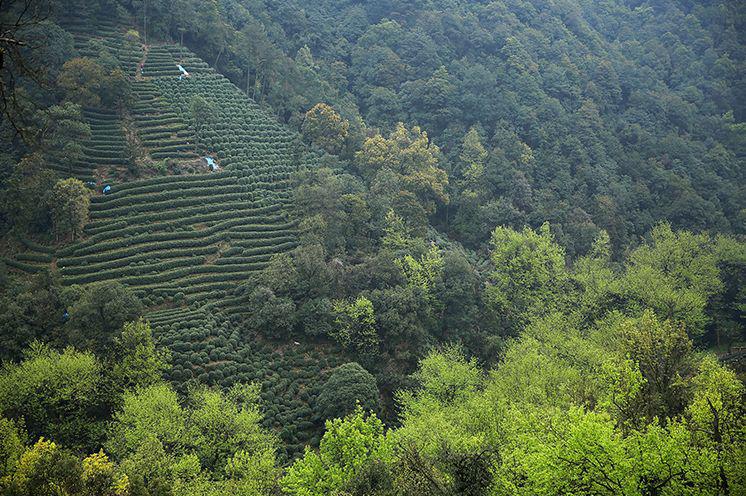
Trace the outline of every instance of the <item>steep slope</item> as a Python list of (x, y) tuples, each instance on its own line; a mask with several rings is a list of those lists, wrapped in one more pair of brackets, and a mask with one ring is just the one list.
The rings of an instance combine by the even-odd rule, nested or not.
[[(136, 51), (141, 57), (119, 60), (133, 86), (133, 102), (119, 112), (85, 111), (85, 117), (92, 124), (93, 136), (85, 147), (88, 164), (72, 171), (59, 170), (60, 175), (98, 181), (84, 238), (53, 253), (49, 249), (22, 239), (23, 251), (8, 265), (32, 273), (54, 262), (66, 285), (116, 280), (134, 289), (149, 309), (146, 315), (160, 344), (171, 350), (173, 366), (166, 377), (182, 390), (194, 382), (225, 387), (238, 382), (259, 382), (262, 388), (265, 427), (276, 429), (284, 442), (286, 457), (299, 455), (307, 444), (316, 444), (323, 421), (316, 412), (315, 401), (328, 370), (340, 364), (341, 355), (306, 343), (262, 343), (248, 337), (230, 316), (248, 311), (233, 290), (264, 267), (272, 256), (297, 246), (297, 228), (288, 215), (291, 173), (301, 167), (313, 166), (316, 159), (292, 132), (280, 124), (223, 77), (186, 49), (173, 45), (155, 45)], [(122, 182), (111, 180), (128, 163), (139, 170), (161, 162), (182, 173)], [(98, 44), (115, 48), (126, 27), (121, 26), (92, 39), (77, 33), (78, 50)], [(204, 121), (195, 121), (194, 101), (205, 102)], [(127, 155), (126, 139), (134, 139), (138, 150), (131, 156)], [(100, 194), (103, 185), (112, 186), (108, 194)], [(189, 71), (189, 77), (183, 77), (178, 65)], [(216, 166), (211, 168), (202, 157), (209, 157)]]
[[(293, 248), (296, 243), (296, 231), (286, 212), (289, 195), (289, 177), (293, 170), (311, 163), (313, 159), (298, 143), (294, 135), (265, 113), (229, 82), (187, 51), (177, 46), (150, 46), (144, 58), (143, 72), (134, 83), (137, 99), (131, 109), (140, 142), (149, 159), (188, 160), (198, 158), (197, 150), (216, 160), (215, 171), (202, 174), (164, 176), (113, 185), (110, 194), (94, 197), (91, 206), (91, 222), (86, 228), (87, 238), (60, 251), (57, 263), (65, 282), (71, 284), (115, 279), (134, 288), (150, 304), (158, 298), (184, 297), (189, 302), (216, 301), (266, 264), (272, 255)], [(209, 122), (196, 122), (190, 107), (196, 97), (209, 103)], [(121, 143), (117, 137), (109, 148), (102, 148), (101, 159), (107, 161), (106, 152)], [(189, 70), (189, 77), (181, 77), (177, 63)], [(202, 129), (199, 146), (195, 134), (197, 128)], [(211, 170), (203, 162), (202, 171)]]

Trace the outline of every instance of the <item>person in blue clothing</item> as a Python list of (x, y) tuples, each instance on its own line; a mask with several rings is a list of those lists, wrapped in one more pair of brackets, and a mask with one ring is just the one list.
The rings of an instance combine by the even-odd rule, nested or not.
[(103, 194), (107, 194), (111, 191), (111, 187), (110, 185), (106, 185), (103, 189)]

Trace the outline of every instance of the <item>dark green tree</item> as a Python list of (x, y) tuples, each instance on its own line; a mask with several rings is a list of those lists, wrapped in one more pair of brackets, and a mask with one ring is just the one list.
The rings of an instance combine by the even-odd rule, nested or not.
[(317, 400), (316, 409), (322, 419), (331, 419), (343, 417), (354, 411), (358, 404), (366, 411), (378, 411), (380, 406), (380, 397), (375, 378), (366, 370), (356, 362), (349, 362), (334, 369), (322, 387), (322, 391)]

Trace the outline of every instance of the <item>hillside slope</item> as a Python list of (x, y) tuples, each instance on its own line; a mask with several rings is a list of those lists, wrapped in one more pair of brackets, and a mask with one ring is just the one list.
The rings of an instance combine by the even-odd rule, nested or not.
[[(56, 250), (21, 237), (16, 254), (5, 262), (18, 272), (37, 273), (56, 266), (65, 286), (115, 280), (133, 289), (147, 307), (145, 318), (151, 323), (156, 340), (170, 350), (173, 366), (166, 377), (184, 391), (188, 384), (199, 383), (228, 387), (238, 382), (257, 382), (262, 385), (265, 427), (277, 429), (285, 443), (286, 456), (299, 455), (307, 443), (317, 444), (321, 421), (313, 407), (326, 371), (341, 363), (334, 355), (305, 343), (284, 345), (255, 342), (228, 316), (252, 312), (233, 291), (266, 266), (272, 255), (288, 251), (298, 245), (298, 227), (289, 219), (290, 173), (303, 167), (313, 167), (317, 158), (297, 137), (227, 80), (182, 46), (163, 44), (144, 46), (127, 40), (127, 23), (96, 20), (93, 35), (89, 24), (67, 23), (79, 54), (95, 56), (102, 48), (116, 58), (133, 86), (131, 102), (118, 110), (84, 109), (84, 121), (91, 126), (91, 138), (84, 143), (84, 158), (72, 168), (51, 166), (62, 177), (77, 177), (95, 188), (90, 207), (90, 220), (81, 239)], [(130, 171), (143, 171), (154, 176), (142, 179), (131, 178)], [(195, 100), (202, 103), (201, 122), (195, 120)], [(188, 70), (189, 77), (183, 77), (178, 65)]]
[[(287, 215), (290, 173), (314, 162), (314, 156), (301, 146), (294, 133), (281, 126), (227, 80), (185, 49), (174, 45), (154, 45), (142, 50), (142, 61), (131, 58), (119, 60), (133, 81), (133, 103), (119, 113), (87, 110), (83, 113), (93, 132), (90, 140), (84, 144), (85, 160), (73, 170), (59, 170), (61, 175), (91, 180), (97, 175), (99, 193), (104, 185), (112, 186), (108, 193), (94, 196), (85, 238), (58, 251), (55, 262), (66, 284), (80, 284), (114, 279), (134, 288), (149, 303), (178, 295), (188, 302), (216, 302), (256, 271), (264, 267), (272, 255), (295, 247), (297, 231)], [(136, 167), (166, 159), (172, 170), (183, 163), (198, 173), (160, 176), (124, 182), (114, 180), (118, 168), (126, 167), (128, 160)], [(76, 41), (82, 52), (95, 41), (106, 46), (117, 46), (126, 27), (91, 39), (77, 33)], [(140, 157), (128, 157), (124, 146), (124, 118), (132, 121)], [(196, 122), (191, 108), (196, 98), (206, 104), (202, 122)], [(189, 77), (180, 77), (179, 64), (189, 70)], [(209, 157), (215, 165), (211, 168), (199, 156)]]

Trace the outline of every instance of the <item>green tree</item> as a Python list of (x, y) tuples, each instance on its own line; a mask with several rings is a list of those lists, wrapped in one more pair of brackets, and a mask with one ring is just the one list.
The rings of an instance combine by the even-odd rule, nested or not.
[(56, 182), (49, 199), (54, 228), (58, 238), (74, 240), (82, 234), (84, 226), (88, 221), (90, 201), (90, 194), (87, 188), (79, 179), (71, 178)]
[(205, 148), (209, 145), (205, 141), (205, 132), (211, 130), (215, 122), (216, 112), (215, 106), (201, 96), (197, 95), (192, 98), (189, 109), (192, 122), (196, 137), (196, 143)]
[(495, 411), (497, 405), (479, 396), (485, 385), (485, 377), (474, 360), (467, 360), (458, 347), (447, 347), (441, 352), (431, 352), (421, 361), (421, 365), (413, 377), (416, 387), (409, 391), (399, 391), (397, 399), (401, 407), (402, 427), (391, 433), (396, 457), (392, 469), (396, 475), (394, 485), (407, 494), (423, 495), (428, 494), (485, 494), (485, 490), (490, 487), (492, 466), (495, 455), (495, 440), (491, 438), (492, 431), (500, 428)]
[[(388, 138), (378, 134), (365, 140), (361, 150), (356, 153), (355, 158), (358, 168), (363, 176), (373, 183), (371, 187), (375, 190), (375, 183), (380, 183), (388, 178), (398, 181), (403, 189), (415, 196), (427, 215), (434, 213), (437, 205), (448, 203), (449, 199), (446, 189), (448, 182), (448, 176), (440, 166), (441, 155), (438, 147), (430, 141), (427, 134), (418, 127), (408, 129), (400, 122)], [(398, 191), (381, 188), (385, 195), (390, 197)]]
[(577, 306), (576, 313), (584, 319), (587, 324), (601, 318), (614, 306), (613, 301), (615, 296), (618, 292), (618, 279), (617, 275), (612, 267), (610, 238), (607, 232), (602, 230), (594, 242), (589, 253), (575, 261), (570, 274), (570, 278), (577, 288), (576, 297)]
[(60, 353), (38, 343), (30, 348), (24, 360), (18, 364), (7, 363), (0, 374), (0, 415), (13, 420), (23, 419), (24, 425), (32, 440), (43, 436), (54, 439), (66, 446), (89, 448), (97, 445), (103, 434), (103, 420), (98, 414), (106, 402), (105, 394), (100, 389), (100, 365), (92, 354), (79, 352), (69, 348)]
[(0, 360), (18, 360), (22, 358), (22, 352), (35, 340), (45, 339), (50, 342), (63, 343), (62, 320), (64, 309), (61, 299), (62, 290), (60, 277), (56, 272), (45, 271), (29, 277), (10, 277), (0, 285), (0, 343)]
[(346, 348), (354, 352), (363, 359), (370, 359), (378, 353), (379, 340), (373, 306), (370, 300), (363, 296), (359, 296), (354, 302), (338, 301), (334, 302), (334, 311), (336, 315), (335, 328), (332, 333), (333, 337)]
[(326, 431), (321, 441), (318, 453), (307, 447), (303, 458), (297, 460), (287, 471), (281, 482), (283, 492), (300, 496), (323, 496), (340, 493), (359, 476), (364, 473), (369, 465), (377, 461), (387, 462), (391, 457), (391, 446), (385, 433), (383, 423), (373, 414), (366, 414), (361, 408), (357, 408), (353, 413), (343, 419), (327, 420)]
[(694, 234), (686, 231), (674, 232), (669, 224), (660, 224), (651, 233), (651, 242), (636, 249), (629, 256), (626, 275), (621, 282), (623, 295), (630, 300), (629, 306), (641, 311), (645, 308), (653, 309), (661, 318), (683, 322), (689, 334), (694, 338), (701, 337), (709, 321), (706, 309), (709, 299), (721, 292), (723, 288), (714, 244), (706, 234)]
[(484, 194), (485, 165), (489, 154), (483, 145), (478, 131), (476, 127), (472, 126), (464, 137), (461, 147), (461, 152), (459, 156), (461, 163), (461, 173), (465, 187), (477, 194)]
[(368, 246), (371, 215), (363, 185), (360, 180), (350, 175), (337, 173), (326, 167), (299, 171), (293, 175), (294, 185), (293, 192), (296, 215), (302, 219), (300, 226), (304, 231), (302, 237), (308, 239), (310, 244), (322, 243), (328, 253), (333, 254), (347, 250), (363, 249)]
[[(427, 397), (444, 404), (451, 404), (466, 399), (482, 387), (483, 383), (483, 378), (475, 359), (467, 360), (464, 356), (462, 350), (454, 346), (450, 346), (439, 352), (431, 352), (421, 360), (417, 371), (413, 374), (413, 378), (418, 385), (417, 394), (419, 400)], [(414, 398), (408, 392), (402, 392), (400, 399), (403, 405), (410, 404)]]
[(711, 475), (715, 475), (709, 483), (715, 486), (720, 493), (738, 494), (746, 489), (746, 478), (743, 474), (746, 467), (743, 433), (746, 428), (746, 413), (743, 400), (744, 386), (733, 371), (722, 365), (712, 356), (707, 356), (699, 364), (698, 373), (693, 379), (693, 398), (687, 408), (686, 417), (695, 442), (699, 445), (710, 449), (714, 455), (715, 463)]
[[(575, 329), (575, 322), (560, 313), (535, 321), (520, 338), (509, 344), (498, 367), (486, 375), (452, 349), (427, 356), (418, 372), (420, 388), (399, 394), (402, 426), (393, 432), (395, 486), (407, 494), (604, 494), (723, 494), (726, 490), (738, 492), (746, 479), (738, 473), (742, 466), (743, 440), (734, 433), (742, 428), (742, 384), (713, 357), (688, 353), (688, 360), (699, 360), (698, 371), (685, 385), (689, 391), (681, 397), (688, 403), (683, 417), (676, 411), (662, 411), (660, 416), (643, 419), (638, 414), (631, 425), (620, 412), (635, 413), (649, 401), (657, 402), (657, 390), (647, 364), (628, 359), (626, 349), (616, 347), (629, 333), (660, 334), (651, 341), (667, 339), (674, 343), (679, 337), (662, 338), (671, 328), (644, 329), (636, 318), (626, 320), (635, 330), (616, 332), (603, 326), (589, 334)], [(663, 367), (676, 368), (677, 352), (660, 345), (657, 353), (665, 355)]]
[(519, 330), (534, 317), (540, 316), (562, 308), (567, 289), (568, 275), (565, 265), (565, 254), (563, 249), (555, 243), (550, 232), (549, 223), (544, 223), (538, 232), (526, 227), (521, 233), (506, 227), (497, 227), (492, 235), (493, 250), (491, 256), (494, 269), (490, 275), (489, 285), (485, 291), (485, 297), (488, 305), (513, 333)]
[(737, 341), (746, 335), (746, 325), (742, 318), (743, 311), (746, 307), (746, 244), (728, 236), (718, 236), (715, 248), (718, 266), (723, 284), (723, 290), (710, 299), (708, 313), (711, 318), (710, 341), (718, 346), (722, 344)]
[(428, 251), (417, 260), (409, 254), (404, 257), (395, 261), (402, 272), (406, 280), (408, 285), (418, 288), (425, 296), (429, 300), (434, 300), (434, 293), (436, 286), (443, 274), (444, 268), (444, 261), (443, 256), (439, 248), (434, 243)]
[(190, 391), (185, 407), (180, 404), (178, 396), (168, 385), (161, 383), (125, 393), (122, 409), (115, 414), (110, 429), (107, 445), (112, 454), (122, 461), (120, 466), (130, 481), (132, 494), (200, 494), (204, 491), (219, 490), (218, 494), (230, 494), (231, 490), (243, 488), (250, 494), (268, 494), (276, 477), (275, 466), (276, 439), (273, 435), (263, 430), (260, 425), (261, 416), (258, 409), (258, 387), (237, 385), (226, 393), (200, 388)]
[(116, 466), (112, 463), (104, 452), (102, 450), (87, 457), (82, 460), (82, 472), (81, 476), (83, 487), (81, 494), (83, 496), (127, 496), (129, 493), (129, 481), (126, 475), (119, 474)]
[(12, 476), (0, 481), (0, 488), (7, 494), (22, 496), (57, 496), (61, 494), (80, 494), (81, 484), (81, 468), (79, 460), (73, 455), (60, 447), (54, 442), (41, 437), (32, 447), (26, 450), (20, 458), (16, 469)]
[(692, 374), (692, 343), (682, 325), (668, 321), (660, 322), (651, 311), (645, 311), (639, 319), (622, 319), (616, 332), (621, 338), (623, 351), (636, 362), (645, 381), (640, 392), (644, 399), (645, 410), (644, 414), (650, 422), (656, 417), (660, 419), (672, 418), (681, 413), (686, 405), (687, 382)]
[(34, 144), (47, 162), (64, 166), (71, 174), (73, 166), (84, 158), (83, 142), (91, 136), (90, 125), (84, 121), (81, 106), (71, 102), (65, 102), (37, 111), (34, 115), (35, 125)]
[(329, 377), (324, 384), (317, 400), (317, 409), (322, 419), (331, 419), (343, 417), (350, 413), (359, 405), (365, 410), (377, 412), (379, 409), (380, 397), (375, 377), (356, 362), (350, 362), (333, 369)]
[(168, 369), (168, 361), (170, 357), (168, 351), (157, 349), (154, 342), (151, 329), (149, 324), (141, 320), (125, 323), (120, 336), (114, 338), (114, 364), (111, 370), (111, 378), (121, 391), (152, 385), (160, 381), (164, 372)]
[(25, 156), (15, 167), (6, 184), (0, 203), (4, 216), (9, 220), (11, 225), (23, 232), (48, 232), (50, 228), (50, 214), (48, 204), (48, 199), (57, 180), (56, 174), (48, 168), (41, 153)]
[(143, 309), (141, 302), (130, 289), (115, 281), (102, 281), (80, 287), (76, 286), (69, 288), (69, 319), (65, 326), (68, 334), (69, 342), (82, 349), (92, 349), (102, 353), (109, 350), (116, 334), (126, 322), (133, 321), (141, 316)]
[(107, 76), (104, 70), (97, 62), (92, 59), (84, 57), (77, 57), (69, 60), (65, 62), (58, 77), (57, 83), (60, 89), (64, 92), (66, 99), (78, 105), (92, 107), (99, 107), (101, 104), (101, 90), (105, 86)]
[(121, 68), (116, 67), (109, 70), (108, 74), (104, 79), (102, 84), (100, 93), (102, 105), (107, 108), (113, 108), (131, 103), (132, 99), (132, 90), (130, 80)]
[(0, 491), (5, 487), (9, 479), (15, 471), (19, 461), (25, 449), (25, 433), (11, 420), (0, 416)]
[[(261, 427), (262, 414), (259, 409), (259, 386), (255, 384), (237, 384), (225, 393), (204, 388), (195, 390), (190, 396), (190, 410), (188, 414), (188, 424), (195, 433), (196, 453), (200, 460), (202, 466), (220, 475), (231, 463), (237, 471), (239, 463), (246, 463), (240, 459), (250, 457), (259, 460), (269, 457), (274, 459), (276, 447), (276, 438)], [(263, 485), (268, 486), (276, 474), (274, 470), (264, 474)]]
[(290, 298), (278, 296), (269, 288), (262, 286), (257, 286), (250, 294), (248, 299), (249, 304), (253, 310), (247, 320), (248, 328), (272, 339), (285, 339), (292, 334), (296, 321), (295, 304)]
[(341, 117), (332, 107), (324, 103), (318, 103), (306, 112), (301, 128), (305, 137), (331, 154), (338, 154), (342, 150), (349, 133), (349, 122)]

